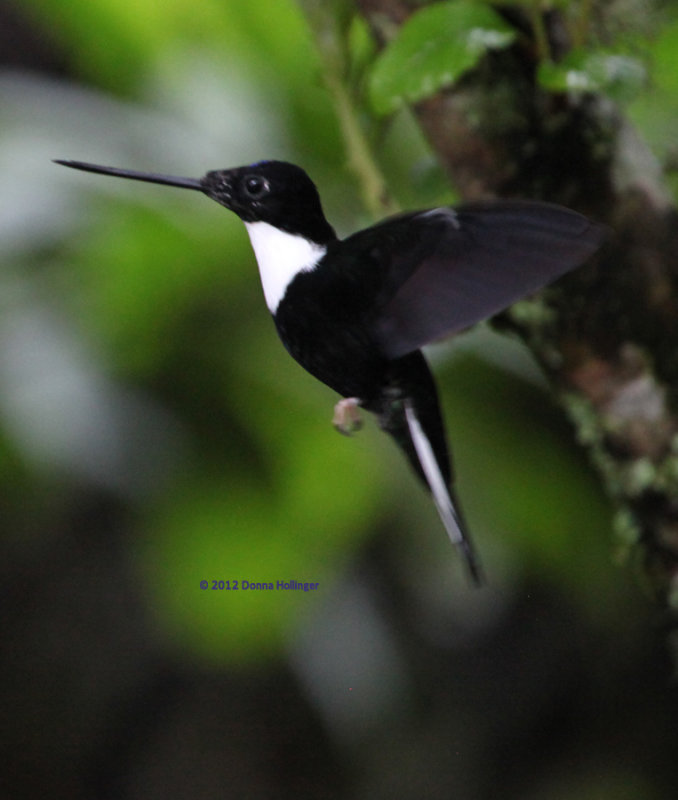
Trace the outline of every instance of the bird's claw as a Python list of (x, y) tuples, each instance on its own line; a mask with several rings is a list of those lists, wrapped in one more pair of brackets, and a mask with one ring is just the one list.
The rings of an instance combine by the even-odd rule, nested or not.
[(334, 415), (332, 422), (337, 431), (344, 435), (349, 436), (361, 429), (363, 423), (358, 408), (360, 402), (358, 398), (344, 398), (335, 404)]

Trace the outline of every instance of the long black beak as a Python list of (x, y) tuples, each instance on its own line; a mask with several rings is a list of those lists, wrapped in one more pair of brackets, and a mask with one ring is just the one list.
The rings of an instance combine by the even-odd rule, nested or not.
[(141, 181), (203, 191), (204, 190), (200, 179), (189, 178), (172, 176), (141, 172), (92, 164), (84, 162), (67, 160), (60, 160), (56, 159), (53, 163), (84, 171), (108, 175)]

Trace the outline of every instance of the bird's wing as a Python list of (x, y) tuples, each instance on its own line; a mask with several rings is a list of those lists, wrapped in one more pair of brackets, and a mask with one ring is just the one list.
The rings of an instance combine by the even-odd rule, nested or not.
[(395, 358), (417, 349), (436, 338), (462, 329), (491, 316), (581, 264), (597, 250), (604, 238), (606, 229), (576, 212), (551, 204), (517, 201), (468, 206), (456, 210), (444, 208), (400, 216), (358, 233), (345, 241), (353, 243), (353, 252), (363, 252), (371, 272), (368, 283), (376, 311), (372, 324), (375, 339), (386, 356)]

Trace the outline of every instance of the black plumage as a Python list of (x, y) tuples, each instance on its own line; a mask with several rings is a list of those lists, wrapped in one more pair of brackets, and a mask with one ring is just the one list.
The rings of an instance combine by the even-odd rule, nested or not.
[(435, 384), (420, 348), (432, 340), (467, 327), (494, 314), (584, 262), (601, 244), (605, 230), (576, 212), (551, 204), (523, 201), (505, 201), (400, 214), (340, 241), (325, 217), (315, 185), (301, 168), (284, 162), (266, 161), (245, 167), (209, 172), (201, 180), (133, 172), (77, 162), (58, 162), (78, 169), (199, 190), (234, 212), (246, 223), (258, 261), (266, 298), (284, 347), (306, 370), (346, 399), (337, 403), (337, 427), (347, 432), (357, 421), (357, 406), (374, 413), (382, 429), (393, 437), (431, 493), (451, 540), (461, 549), (474, 580), (480, 580), (480, 568), (453, 493), (453, 476)]

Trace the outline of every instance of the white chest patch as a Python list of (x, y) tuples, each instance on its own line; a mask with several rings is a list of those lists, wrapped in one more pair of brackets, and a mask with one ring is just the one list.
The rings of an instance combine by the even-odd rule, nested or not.
[(286, 291), (289, 284), (298, 273), (313, 269), (326, 252), (326, 247), (310, 242), (301, 236), (284, 232), (265, 222), (246, 223), (245, 224), (257, 261), (266, 302), (271, 314), (275, 312)]

